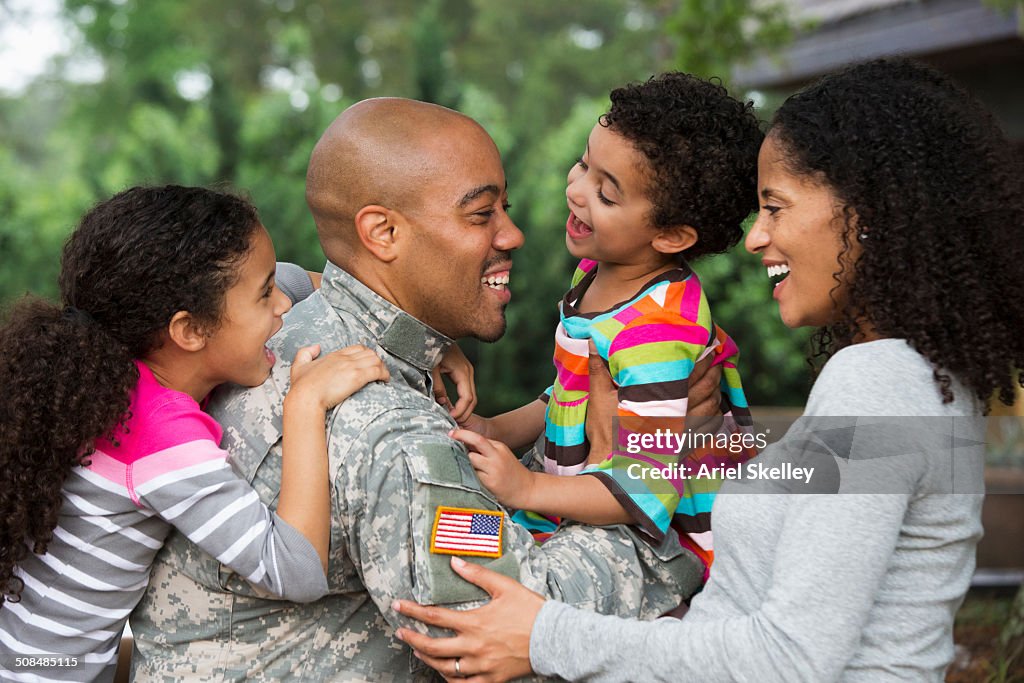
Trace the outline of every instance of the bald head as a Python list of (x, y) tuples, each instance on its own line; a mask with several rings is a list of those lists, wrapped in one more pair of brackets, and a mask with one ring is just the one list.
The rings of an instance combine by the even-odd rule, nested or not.
[(413, 211), (421, 200), (422, 191), (432, 177), (450, 167), (451, 157), (467, 142), (493, 144), (486, 132), (473, 120), (457, 112), (437, 105), (400, 98), (378, 98), (359, 102), (346, 109), (331, 123), (314, 148), (307, 172), (306, 199), (314, 218), (321, 243), (328, 258), (336, 263), (344, 264), (358, 247), (354, 226), (354, 217), (366, 205), (379, 205), (400, 211)]

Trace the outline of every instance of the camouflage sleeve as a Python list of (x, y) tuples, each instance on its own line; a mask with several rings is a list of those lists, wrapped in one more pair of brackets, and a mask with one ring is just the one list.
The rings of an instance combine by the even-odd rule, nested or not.
[[(399, 619), (389, 606), (394, 598), (411, 598), (422, 603), (471, 607), (480, 603), (487, 595), (450, 571), (450, 555), (458, 554), (523, 582), (526, 586), (545, 595), (582, 608), (631, 617), (655, 617), (672, 608), (699, 586), (703, 569), (695, 557), (668, 543), (653, 549), (625, 527), (564, 526), (543, 546), (537, 546), (528, 530), (515, 524), (478, 481), (462, 445), (435, 430), (418, 429), (424, 416), (398, 408), (367, 423), (364, 433), (352, 441), (361, 454), (350, 454), (349, 466), (340, 494), (346, 509), (339, 517), (345, 524), (346, 553), (355, 565), (372, 600), (391, 624), (398, 625)], [(481, 544), (497, 520), (498, 548), (487, 557), (482, 552), (446, 549), (439, 527), (444, 525), (440, 513), (480, 517), (467, 526), (480, 522), (484, 530), (465, 541), (470, 547)], [(402, 625), (421, 627), (402, 620)]]

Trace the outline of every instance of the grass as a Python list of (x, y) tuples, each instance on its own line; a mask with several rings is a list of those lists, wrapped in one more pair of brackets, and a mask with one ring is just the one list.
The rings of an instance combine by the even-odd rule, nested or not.
[(999, 646), (999, 635), (1008, 618), (1016, 590), (997, 589), (971, 590), (957, 615), (954, 627), (954, 640), (957, 645), (957, 655), (947, 674), (946, 683), (1024, 683), (1024, 653), (1004, 653)]

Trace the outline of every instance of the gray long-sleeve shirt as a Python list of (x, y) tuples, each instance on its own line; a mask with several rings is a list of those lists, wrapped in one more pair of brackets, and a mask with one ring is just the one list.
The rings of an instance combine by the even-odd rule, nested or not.
[[(979, 405), (954, 381), (955, 403), (943, 405), (928, 362), (901, 340), (889, 339), (852, 346), (837, 353), (825, 366), (809, 397), (806, 415), (861, 417), (846, 422), (862, 432), (866, 416), (909, 416), (894, 422), (916, 454), (881, 459), (848, 432), (849, 457), (836, 468), (840, 494), (744, 494), (744, 485), (733, 481), (723, 487), (713, 509), (716, 538), (716, 558), (709, 583), (684, 618), (641, 622), (594, 614), (551, 601), (544, 604), (531, 634), (531, 661), (536, 672), (574, 680), (771, 681), (940, 681), (953, 655), (952, 624), (974, 569), (974, 548), (980, 536), (981, 464), (977, 448), (942, 450), (945, 429), (954, 416), (978, 416)], [(779, 446), (771, 446), (758, 460), (778, 461)], [(842, 442), (842, 428), (827, 437)], [(940, 493), (947, 488), (971, 493)], [(919, 416), (948, 416), (946, 421)]]

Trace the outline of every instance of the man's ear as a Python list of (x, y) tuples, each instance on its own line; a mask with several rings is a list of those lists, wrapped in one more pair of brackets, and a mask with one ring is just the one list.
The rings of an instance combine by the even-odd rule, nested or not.
[(204, 348), (208, 337), (204, 330), (200, 327), (188, 311), (178, 311), (172, 318), (168, 326), (167, 330), (170, 341), (185, 351), (195, 352)]
[(397, 256), (396, 244), (398, 233), (396, 229), (396, 219), (401, 220), (400, 214), (388, 208), (378, 205), (369, 205), (362, 208), (356, 215), (354, 221), (357, 233), (363, 246), (379, 260), (388, 263), (392, 262)]
[(686, 250), (693, 246), (698, 241), (698, 237), (696, 229), (688, 225), (680, 225), (662, 229), (652, 241), (652, 247), (657, 251), (664, 254), (676, 254)]

